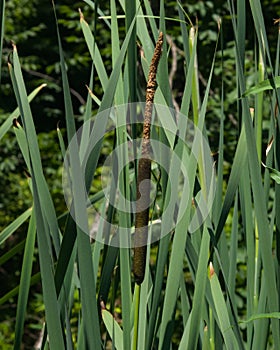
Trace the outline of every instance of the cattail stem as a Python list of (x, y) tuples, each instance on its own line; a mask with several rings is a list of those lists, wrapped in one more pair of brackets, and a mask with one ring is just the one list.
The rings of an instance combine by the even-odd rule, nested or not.
[(163, 33), (161, 32), (158, 39), (150, 66), (146, 91), (146, 100), (143, 131), (142, 142), (142, 150), (138, 165), (137, 190), (137, 198), (135, 226), (134, 253), (134, 261), (133, 270), (136, 283), (139, 285), (143, 282), (145, 272), (146, 258), (146, 253), (148, 233), (150, 190), (151, 165), (150, 148), (150, 130), (153, 106), (154, 97), (157, 85), (156, 80), (157, 69), (161, 55), (163, 42)]

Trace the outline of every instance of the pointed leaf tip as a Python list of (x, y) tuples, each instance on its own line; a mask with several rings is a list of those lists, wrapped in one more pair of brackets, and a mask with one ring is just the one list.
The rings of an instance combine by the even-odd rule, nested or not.
[(209, 265), (210, 279), (214, 276), (215, 272), (212, 262), (211, 261)]
[(84, 16), (80, 8), (79, 7), (78, 12), (79, 10), (80, 20), (84, 20)]
[(16, 45), (14, 41), (11, 41), (12, 48), (15, 53), (17, 50)]

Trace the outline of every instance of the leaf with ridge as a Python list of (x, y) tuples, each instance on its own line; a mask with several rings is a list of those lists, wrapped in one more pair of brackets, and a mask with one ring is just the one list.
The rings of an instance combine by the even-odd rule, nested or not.
[(258, 84), (252, 87), (245, 91), (245, 93), (241, 96), (244, 97), (253, 94), (257, 94), (264, 91), (276, 89), (280, 87), (280, 76), (276, 76), (276, 77), (264, 80)]

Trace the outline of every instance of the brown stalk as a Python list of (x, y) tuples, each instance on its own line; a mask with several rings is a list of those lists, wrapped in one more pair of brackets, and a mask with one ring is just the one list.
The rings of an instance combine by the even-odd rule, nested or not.
[(137, 198), (135, 226), (134, 251), (134, 259), (133, 270), (136, 284), (140, 285), (144, 279), (146, 260), (146, 256), (148, 233), (149, 212), (150, 192), (151, 163), (150, 154), (150, 129), (152, 114), (154, 97), (157, 85), (156, 80), (157, 69), (161, 55), (163, 42), (163, 34), (162, 31), (159, 35), (150, 66), (146, 91), (146, 99), (143, 130), (142, 143), (142, 150), (138, 165), (137, 190)]

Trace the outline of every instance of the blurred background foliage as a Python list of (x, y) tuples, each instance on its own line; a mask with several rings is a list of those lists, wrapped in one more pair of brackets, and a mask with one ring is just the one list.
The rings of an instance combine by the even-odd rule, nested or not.
[[(64, 212), (65, 205), (61, 187), (61, 176), (62, 158), (59, 146), (56, 129), (58, 124), (63, 134), (64, 122), (64, 114), (57, 39), (52, 7), (50, 0), (7, 0), (6, 5), (0, 100), (0, 123), (2, 124), (10, 113), (17, 107), (8, 71), (7, 64), (11, 50), (11, 41), (16, 43), (22, 65), (25, 81), (29, 92), (42, 83), (47, 83), (47, 87), (42, 90), (31, 105), (37, 131), (39, 135), (39, 142), (45, 173), (59, 215)], [(206, 1), (192, 1), (182, 1), (182, 5), (192, 22), (198, 24), (199, 32), (198, 51), (199, 80), (202, 97), (211, 65), (214, 49), (217, 39), (217, 19), (222, 18), (222, 29), (223, 54), (220, 46), (212, 83), (206, 122), (213, 154), (217, 150), (218, 138), (218, 122), (221, 117), (221, 98), (222, 80), (225, 95), (224, 104), (226, 145), (225, 159), (230, 165), (239, 130), (235, 112), (237, 108), (234, 57), (233, 35), (226, 0)], [(94, 12), (89, 1), (78, 1), (62, 0), (56, 3), (68, 74), (74, 109), (78, 124), (87, 96), (86, 84), (89, 84), (89, 76), (91, 68), (91, 60), (80, 28), (78, 8), (81, 8), (88, 23), (94, 25)], [(23, 161), (12, 130), (1, 140), (0, 155), (0, 229), (4, 228), (32, 204), (28, 183), (28, 176), (25, 172)], [(180, 104), (185, 82), (181, 73), (185, 68), (185, 59), (182, 50), (182, 39), (178, 23), (170, 20), (167, 24), (167, 32), (171, 39), (175, 48), (177, 67), (173, 80), (173, 91), (176, 102)], [(16, 306), (16, 299), (12, 298), (0, 308), (0, 348), (7, 349), (12, 348), (13, 338), (13, 329)], [(30, 312), (27, 317), (26, 338), (26, 349), (33, 347), (35, 339), (34, 332), (41, 327), (40, 316), (42, 301), (40, 285), (35, 285), (29, 308)], [(19, 283), (19, 273), (21, 265), (21, 257), (18, 253), (9, 263), (0, 265), (0, 297)], [(273, 19), (280, 17), (280, 0), (263, 0), (262, 5), (270, 43), (276, 42), (278, 27), (273, 24)], [(99, 48), (109, 70), (111, 53), (110, 33), (104, 20), (99, 19), (96, 23), (96, 32)], [(252, 23), (248, 23), (253, 28), (246, 33), (247, 44), (246, 51), (246, 72), (248, 87), (256, 82), (256, 69), (254, 62), (254, 46), (255, 36)], [(23, 240), (26, 227), (22, 226), (1, 248), (3, 254)], [(178, 19), (177, 1), (167, 1), (166, 6), (166, 17)], [(96, 77), (94, 84), (94, 90), (97, 97), (102, 95), (102, 87)], [(99, 6), (105, 15), (109, 13), (109, 3), (103, 1)], [(155, 14), (159, 13), (159, 1), (150, 0)], [(269, 118), (264, 105), (264, 120)], [(277, 44), (271, 47), (272, 56)], [(35, 274), (38, 262), (34, 262)], [(170, 69), (173, 62), (171, 58)]]

